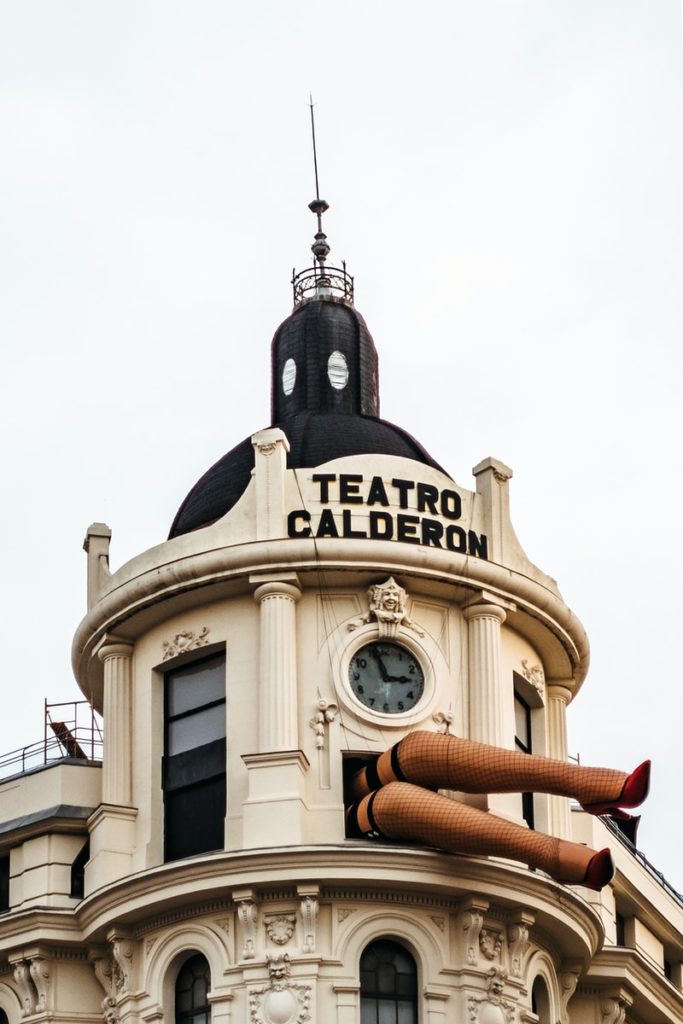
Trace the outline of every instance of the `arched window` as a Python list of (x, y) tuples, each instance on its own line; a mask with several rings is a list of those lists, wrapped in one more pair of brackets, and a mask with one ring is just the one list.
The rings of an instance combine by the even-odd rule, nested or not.
[(415, 960), (405, 948), (394, 941), (384, 939), (371, 943), (363, 952), (360, 963), (361, 1005), (361, 1024), (417, 1024), (417, 970)]
[(9, 1024), (8, 1018), (6, 1013), (5, 1012), (5, 1011), (0, 1009), (0, 1024)]
[(177, 977), (175, 989), (175, 1024), (210, 1024), (211, 1016), (210, 1006), (208, 1002), (208, 994), (210, 987), (210, 967), (204, 955), (198, 954), (189, 959), (182, 967)]
[(551, 1024), (550, 1009), (550, 1003), (548, 991), (545, 981), (541, 976), (537, 976), (533, 984), (532, 991), (532, 1012), (538, 1016), (539, 1024)]

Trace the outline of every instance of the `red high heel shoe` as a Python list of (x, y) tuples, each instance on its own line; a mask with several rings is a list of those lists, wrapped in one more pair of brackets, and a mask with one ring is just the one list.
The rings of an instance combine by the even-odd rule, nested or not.
[(589, 862), (583, 882), (581, 884), (595, 891), (600, 891), (604, 886), (610, 882), (614, 875), (615, 870), (610, 850), (608, 847), (594, 854)]
[(608, 814), (616, 818), (626, 819), (631, 816), (624, 812), (622, 808), (633, 808), (639, 806), (646, 798), (649, 792), (651, 761), (647, 760), (640, 765), (627, 777), (619, 797), (612, 801), (582, 805), (584, 811), (596, 815), (604, 815)]

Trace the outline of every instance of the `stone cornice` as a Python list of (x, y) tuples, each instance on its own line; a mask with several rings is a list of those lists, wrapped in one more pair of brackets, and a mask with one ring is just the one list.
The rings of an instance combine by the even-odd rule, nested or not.
[[(426, 549), (405, 543), (368, 540), (291, 538), (217, 547), (208, 551), (185, 551), (170, 561), (175, 542), (160, 546), (126, 564), (107, 581), (107, 589), (78, 627), (72, 647), (72, 663), (77, 678), (83, 687), (97, 685), (97, 671), (88, 674), (88, 666), (93, 650), (106, 632), (123, 633), (131, 640), (148, 624), (150, 609), (158, 619), (165, 614), (160, 605), (175, 598), (187, 601), (190, 593), (197, 590), (197, 602), (207, 602), (206, 587), (220, 585), (248, 592), (250, 575), (297, 573), (305, 586), (305, 572), (336, 571), (341, 570), (375, 574), (409, 574), (452, 587), (458, 585), (470, 592), (485, 589), (493, 597), (518, 606), (509, 616), (511, 623), (529, 616), (542, 631), (552, 634), (566, 658), (565, 672), (549, 666), (550, 676), (573, 677), (573, 693), (579, 688), (588, 669), (588, 642), (583, 626), (555, 591), (528, 576), (492, 562), (434, 548)], [(137, 625), (136, 616), (147, 612)]]
[(85, 941), (97, 941), (113, 923), (141, 928), (146, 920), (159, 917), (171, 903), (177, 911), (187, 904), (208, 903), (225, 897), (226, 889), (250, 888), (264, 897), (270, 888), (284, 889), (288, 881), (299, 885), (302, 878), (314, 878), (321, 887), (321, 899), (357, 899), (360, 892), (371, 898), (409, 904), (420, 899), (434, 897), (441, 901), (457, 901), (477, 893), (491, 902), (512, 909), (522, 907), (534, 914), (539, 928), (554, 933), (566, 956), (584, 960), (593, 956), (602, 943), (603, 934), (598, 915), (578, 894), (548, 878), (512, 864), (479, 858), (455, 856), (389, 845), (350, 841), (339, 845), (284, 847), (270, 850), (215, 854), (160, 866), (100, 889), (83, 901), (76, 910)]

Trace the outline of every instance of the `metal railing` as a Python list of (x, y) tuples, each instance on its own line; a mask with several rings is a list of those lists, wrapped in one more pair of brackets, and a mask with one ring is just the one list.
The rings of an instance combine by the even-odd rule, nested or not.
[(88, 701), (79, 701), (52, 703), (44, 702), (44, 731), (42, 740), (0, 756), (0, 779), (30, 771), (67, 758), (91, 762), (101, 761), (103, 745), (102, 727), (98, 716)]
[(353, 304), (354, 292), (354, 277), (347, 272), (345, 260), (340, 267), (321, 267), (318, 263), (297, 273), (294, 269), (292, 274), (293, 302), (295, 307), (305, 300), (316, 295), (329, 295), (342, 298)]
[(679, 905), (683, 907), (683, 896), (669, 883), (665, 877), (631, 841), (621, 831), (616, 823), (607, 816), (602, 816), (601, 820), (609, 830), (629, 852)]

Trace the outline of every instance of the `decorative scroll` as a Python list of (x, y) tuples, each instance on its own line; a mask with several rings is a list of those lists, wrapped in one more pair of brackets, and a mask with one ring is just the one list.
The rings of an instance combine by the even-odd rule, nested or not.
[(37, 993), (30, 974), (30, 963), (24, 959), (14, 964), (13, 972), (15, 981), (19, 990), (19, 995), (22, 1007), (21, 1012), (22, 1017), (27, 1017), (33, 1015), (36, 1011), (37, 998)]
[(316, 944), (316, 924), (319, 908), (318, 895), (319, 897), (319, 891), (318, 887), (307, 890), (299, 885), (298, 890), (301, 900), (300, 909), (303, 927), (303, 934), (302, 951), (305, 953), (311, 953), (315, 952)]
[(252, 895), (236, 896), (234, 893), (233, 898), (237, 906), (238, 916), (242, 927), (243, 941), (242, 958), (246, 960), (255, 958), (256, 949), (255, 945), (256, 929), (258, 918), (258, 908)]
[(535, 920), (534, 915), (528, 911), (517, 914), (508, 926), (508, 934), (509, 970), (512, 977), (521, 978), (523, 974), (523, 959), (529, 947), (529, 931)]
[(199, 634), (189, 630), (179, 631), (171, 641), (162, 641), (163, 656), (162, 660), (167, 660), (184, 652), (200, 648), (209, 644), (208, 633), (209, 635), (209, 628), (204, 626)]

